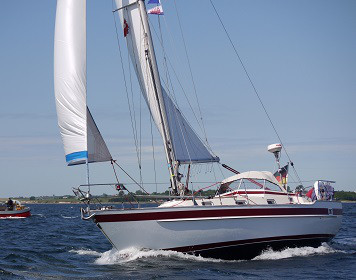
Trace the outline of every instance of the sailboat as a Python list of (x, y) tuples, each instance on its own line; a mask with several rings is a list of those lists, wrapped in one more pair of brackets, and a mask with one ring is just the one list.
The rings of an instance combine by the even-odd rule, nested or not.
[[(133, 247), (145, 249), (170, 250), (223, 259), (251, 259), (270, 246), (275, 249), (298, 246), (317, 246), (332, 239), (337, 233), (341, 225), (342, 215), (342, 206), (340, 202), (333, 200), (333, 194), (321, 193), (321, 189), (327, 190), (332, 182), (320, 180), (316, 182), (319, 198), (312, 199), (301, 192), (288, 192), (286, 184), (281, 184), (270, 171), (249, 171), (240, 173), (230, 168), (236, 174), (221, 181), (216, 195), (209, 197), (200, 197), (188, 192), (187, 187), (181, 180), (180, 167), (186, 165), (218, 163), (220, 160), (197, 135), (162, 85), (149, 23), (145, 2), (141, 0), (117, 0), (115, 13), (119, 16), (128, 51), (140, 86), (141, 92), (162, 138), (166, 159), (172, 199), (164, 202), (155, 207), (117, 209), (109, 207), (90, 209), (91, 194), (77, 187), (76, 192), (89, 207), (82, 209), (82, 219), (92, 220), (117, 250)], [(107, 162), (115, 163), (99, 130), (95, 123), (86, 102), (86, 0), (57, 0), (55, 34), (54, 67), (55, 92), (58, 121), (68, 165), (87, 164), (98, 162)], [(278, 160), (282, 146), (277, 144), (269, 147)], [(87, 187), (91, 186), (88, 179)]]

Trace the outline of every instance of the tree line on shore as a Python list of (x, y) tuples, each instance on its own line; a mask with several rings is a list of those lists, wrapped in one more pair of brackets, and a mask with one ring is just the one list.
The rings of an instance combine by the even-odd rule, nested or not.
[[(141, 191), (142, 190), (138, 190), (134, 193), (128, 193), (121, 191), (115, 195), (109, 195), (104, 193), (100, 195), (93, 196), (103, 203), (114, 203), (134, 201), (143, 202), (152, 202), (162, 199), (158, 198), (153, 199), (152, 197), (142, 197), (146, 194)], [(44, 196), (38, 197), (32, 196), (28, 198), (24, 197), (13, 198), (23, 201), (28, 201), (48, 203), (65, 202), (80, 202), (76, 197), (72, 195), (58, 196)], [(347, 201), (356, 201), (356, 192), (350, 191), (336, 191), (334, 196), (336, 200)], [(214, 196), (216, 191), (214, 190), (209, 190), (203, 191), (193, 194), (197, 197), (202, 196)], [(151, 195), (159, 196), (163, 196), (167, 197), (169, 195), (168, 191), (160, 193), (153, 192)]]

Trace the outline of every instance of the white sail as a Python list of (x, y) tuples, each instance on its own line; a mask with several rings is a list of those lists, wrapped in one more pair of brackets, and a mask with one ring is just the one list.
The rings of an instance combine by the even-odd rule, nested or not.
[(214, 157), (203, 144), (201, 140), (194, 131), (179, 110), (174, 104), (164, 89), (163, 90), (163, 94), (169, 127), (171, 134), (171, 139), (176, 160), (177, 160), (181, 163), (202, 162), (215, 162), (219, 161), (219, 157)]
[(88, 108), (87, 109), (87, 137), (88, 157), (88, 161), (89, 163), (96, 162), (100, 162), (109, 161), (113, 158), (112, 157), (102, 136), (96, 125), (92, 116)]
[(152, 116), (163, 138), (161, 118), (155, 91), (155, 86), (160, 87), (164, 101), (165, 113), (167, 120), (175, 159), (181, 163), (204, 162), (213, 162), (220, 160), (211, 154), (206, 147), (187, 122), (181, 113), (174, 104), (159, 82), (155, 85), (152, 76), (151, 71), (145, 52), (148, 48), (148, 43), (144, 33), (144, 29), (138, 6), (136, 0), (116, 0), (118, 11), (132, 62), (144, 97), (150, 110)]
[(86, 0), (58, 0), (57, 5), (55, 31), (54, 58), (54, 78), (55, 94), (58, 122), (68, 165), (81, 164), (81, 163), (110, 160), (111, 156), (87, 108), (86, 99)]

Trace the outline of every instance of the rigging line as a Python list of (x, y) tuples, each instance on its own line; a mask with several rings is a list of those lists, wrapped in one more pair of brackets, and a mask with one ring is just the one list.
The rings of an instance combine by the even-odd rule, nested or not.
[[(167, 53), (164, 52), (165, 56), (177, 80), (189, 106), (201, 130), (203, 130), (200, 122), (199, 121), (197, 116), (192, 106), (180, 80), (168, 56), (167, 57)], [(203, 144), (206, 141), (202, 141), (202, 140), (192, 127), (190, 126), (179, 107), (176, 100), (175, 95), (174, 95), (172, 99), (172, 101), (175, 101), (174, 104), (178, 109), (180, 111), (181, 115), (185, 120), (188, 124), (192, 130), (200, 140), (201, 140)], [(208, 145), (206, 146), (210, 153), (212, 153), (215, 157), (216, 155), (212, 150), (210, 146), (211, 145)], [(159, 37), (156, 30), (152, 24), (151, 27), (153, 30), (155, 35), (159, 38)], [(163, 50), (164, 51), (164, 49), (160, 40), (158, 40), (160, 43)]]
[(211, 163), (212, 165), (212, 169), (215, 181), (217, 182), (217, 180), (218, 182), (217, 177), (215, 172), (214, 163)]
[[(190, 102), (188, 97), (180, 80), (173, 66), (173, 65), (168, 56), (166, 52), (165, 55), (169, 65), (170, 66), (179, 85), (181, 89), (190, 108), (198, 124), (199, 128), (203, 131), (203, 129), (199, 120)], [(170, 40), (172, 45), (173, 45), (172, 42), (173, 42), (171, 33), (169, 31), (168, 25), (164, 17), (166, 27), (170, 36)], [(151, 25), (155, 35), (158, 37), (157, 32), (153, 25)], [(161, 45), (162, 46), (162, 43), (159, 39), (159, 41)], [(164, 52), (165, 52), (164, 48), (162, 47), (162, 48)], [(177, 58), (176, 59), (177, 61)]]
[[(164, 49), (163, 40), (163, 36), (162, 32), (160, 16), (157, 17), (159, 29), (160, 35), (161, 47), (162, 45), (163, 50), (163, 54), (165, 53)], [(169, 73), (168, 72), (168, 68), (166, 58), (164, 54), (163, 57), (163, 62), (164, 68), (166, 72), (166, 76), (167, 84), (168, 86), (169, 80), (169, 76), (168, 78)], [(167, 90), (169, 91), (169, 89), (167, 86)]]
[[(137, 125), (135, 108), (134, 104), (134, 93), (132, 83), (132, 79), (130, 63), (130, 55), (128, 51), (128, 62), (130, 78), (131, 94), (132, 102), (133, 114), (134, 124), (134, 128), (136, 151), (137, 158), (139, 170), (140, 178), (141, 183), (142, 181), (142, 170), (141, 151), (141, 144), (138, 139)], [(134, 55), (135, 64), (134, 62), (133, 65), (135, 67), (137, 72), (137, 65), (136, 56)], [(130, 17), (127, 14), (127, 18), (129, 21), (131, 27), (133, 24)], [(131, 35), (129, 35), (129, 37), (131, 39), (131, 43), (132, 47), (134, 45), (133, 40)], [(127, 13), (127, 11), (127, 9), (123, 10)], [(131, 117), (131, 123), (132, 121), (132, 115)], [(141, 142), (141, 137), (140, 140)]]
[(222, 167), (221, 169), (222, 163), (218, 162), (218, 167), (222, 176), (225, 178), (226, 178), (226, 176), (223, 172)]
[[(202, 184), (214, 183), (216, 181), (194, 181), (190, 180), (189, 183)], [(161, 185), (166, 185), (170, 183), (168, 182), (145, 182), (146, 185), (156, 185), (154, 184)], [(114, 183), (105, 183), (101, 184), (91, 184), (91, 186), (101, 186), (114, 185)], [(306, 183), (311, 183), (316, 181), (316, 179), (314, 180), (304, 180), (301, 182)], [(121, 182), (123, 183), (121, 184), (128, 185), (132, 185), (137, 183), (135, 183)], [(195, 177), (194, 174), (195, 171), (190, 171), (192, 172), (190, 177), (192, 178)], [(288, 181), (288, 183), (299, 183), (299, 181)], [(194, 167), (192, 164), (191, 168), (193, 169)], [(87, 186), (86, 184), (85, 186)]]
[[(193, 197), (198, 193), (205, 189), (210, 188), (220, 183), (221, 182), (215, 182), (215, 183), (211, 185), (200, 189), (192, 194)], [(171, 206), (172, 207), (177, 207), (175, 206), (179, 205), (187, 200), (187, 199), (182, 198), (184, 199), (178, 202), (178, 203)]]
[(301, 180), (294, 166), (293, 162), (292, 162), (288, 153), (284, 145), (283, 144), (281, 139), (273, 123), (271, 118), (268, 113), (265, 107), (251, 78), (239, 54), (238, 53), (236, 48), (225, 26), (222, 21), (222, 20), (215, 7), (212, 1), (213, 0), (209, 0), (222, 26), (230, 42), (239, 61), (242, 66), (245, 73), (257, 97), (265, 113), (268, 118), (270, 123), (278, 138), (292, 166), (295, 174), (300, 182), (301, 184)]
[(139, 151), (140, 165), (140, 182), (143, 187), (142, 169), (142, 96), (140, 93), (139, 100), (139, 105), (140, 109), (139, 118), (139, 141), (140, 147)]
[[(113, 159), (111, 162), (111, 163), (116, 179), (118, 185), (119, 183), (118, 177), (113, 163)], [(125, 188), (134, 199), (135, 200), (136, 200), (134, 195)], [(129, 202), (132, 207), (133, 205), (129, 199)]]
[(186, 43), (184, 37), (181, 23), (176, 2), (176, 0), (174, 0), (174, 4), (179, 25), (181, 35), (184, 47), (186, 57), (189, 69), (190, 75), (192, 82), (195, 96), (198, 107), (200, 117), (202, 128), (204, 134), (205, 140), (208, 146), (210, 146), (207, 137), (206, 130), (204, 125), (202, 113), (199, 101), (195, 83), (191, 66), (190, 60), (188, 54)]
[[(141, 115), (142, 111), (141, 100), (142, 96), (143, 95), (139, 94), (139, 140), (137, 134), (137, 129), (136, 114), (134, 110), (134, 115), (136, 128), (136, 132), (137, 144), (139, 147), (137, 153), (139, 167), (140, 183), (142, 185), (143, 185), (142, 166), (142, 131), (141, 127), (142, 123), (142, 119)], [(134, 95), (132, 87), (132, 83), (131, 85), (131, 89), (132, 101), (134, 107)], [(129, 36), (131, 40), (131, 45), (134, 46), (133, 37), (134, 36), (130, 35)], [(135, 61), (135, 66), (137, 70), (138, 68), (136, 59), (136, 55), (134, 55)], [(130, 22), (130, 26), (133, 26), (132, 18), (130, 17), (129, 16)], [(128, 53), (128, 58), (129, 56), (129, 51)], [(139, 59), (140, 62), (140, 56), (138, 59)], [(139, 30), (142, 31), (142, 30), (143, 29)], [(131, 75), (131, 70), (130, 73)]]
[[(130, 115), (132, 129), (134, 137), (135, 140), (135, 127), (132, 120), (132, 115), (130, 103), (129, 98), (129, 96), (127, 84), (126, 77), (125, 73), (123, 60), (121, 48), (119, 41), (119, 37), (118, 32), (117, 23), (114, 11), (113, 14), (113, 16), (115, 28), (116, 37), (119, 50), (119, 52), (124, 81), (126, 94), (128, 102)], [(131, 74), (131, 70), (130, 72), (130, 79), (131, 87), (132, 89)], [(137, 150), (137, 139), (135, 142), (136, 148), (136, 152)], [(112, 8), (114, 8), (114, 1), (112, 1)], [(123, 169), (122, 170), (131, 178)], [(141, 173), (141, 166), (140, 168), (140, 175)], [(114, 161), (115, 163), (117, 162), (115, 161)], [(118, 166), (121, 168), (119, 165)], [(116, 176), (116, 171), (115, 174)]]
[(167, 56), (165, 48), (163, 39), (163, 35), (161, 25), (160, 17), (156, 17), (158, 18), (159, 35), (161, 35), (159, 37), (156, 30), (155, 30), (153, 25), (151, 25), (154, 30), (156, 36), (157, 36), (161, 46), (162, 50), (163, 61), (163, 65), (165, 72), (167, 81), (163, 81), (167, 89), (167, 93), (170, 95), (177, 105), (178, 108), (178, 105), (174, 89), (172, 81), (170, 77), (169, 70), (167, 62)]
[[(138, 145), (137, 127), (136, 116), (135, 108), (134, 103), (134, 98), (132, 78), (131, 71), (131, 66), (130, 62), (129, 53), (127, 53), (128, 65), (129, 71), (129, 75), (130, 85), (132, 109), (133, 112), (132, 117), (130, 114), (131, 120), (132, 123), (133, 121), (133, 134), (135, 143), (136, 153), (137, 158), (139, 166), (140, 166), (140, 162), (138, 154), (139, 154)], [(130, 107), (131, 108), (130, 100), (129, 99), (129, 95), (127, 95), (128, 104)]]
[[(164, 43), (163, 39), (163, 35), (161, 25), (160, 17), (157, 17), (158, 21), (159, 33), (160, 37), (156, 34), (160, 42), (160, 43), (162, 50), (163, 61), (163, 65), (165, 72), (167, 81), (165, 82), (164, 82), (167, 89), (167, 94), (172, 96), (178, 108), (178, 105), (173, 84), (171, 80), (167, 63), (167, 58)], [(184, 137), (184, 135), (182, 132), (182, 136)], [(155, 29), (155, 33), (157, 33)]]
[[(173, 174), (173, 163), (175, 159), (175, 156), (170, 146), (172, 141), (171, 136), (169, 132), (169, 127), (167, 127), (167, 120), (165, 115), (161, 108), (165, 106), (164, 101), (165, 100), (161, 100), (162, 96), (162, 88), (160, 79), (159, 72), (155, 56), (153, 43), (152, 41), (150, 28), (146, 11), (142, 11), (141, 8), (139, 13), (141, 21), (145, 34), (147, 41), (148, 47), (145, 51), (145, 58), (147, 66), (147, 70), (149, 71), (152, 78), (150, 79), (153, 85), (154, 96), (155, 98), (161, 123), (162, 134), (166, 156), (168, 163), (168, 169), (171, 175)], [(175, 193), (176, 191), (177, 185), (174, 177), (171, 177), (171, 186)], [(142, 15), (144, 13), (146, 16), (146, 20), (147, 30), (145, 30), (145, 26)], [(139, 8), (144, 7), (144, 3), (137, 2)], [(149, 46), (149, 45), (151, 45), (151, 50)], [(156, 77), (158, 79), (156, 82)], [(143, 4), (143, 6), (140, 5)]]
[[(188, 181), (191, 183), (200, 184), (206, 184), (215, 183), (215, 181), (190, 181), (192, 180)], [(91, 186), (97, 186), (95, 187), (102, 186), (114, 186), (117, 184), (115, 183), (102, 183), (100, 184), (91, 184)], [(121, 184), (126, 185), (135, 185), (138, 183), (121, 182)], [(169, 181), (167, 182), (157, 182), (158, 185), (166, 185), (170, 183)], [(145, 182), (146, 185), (154, 185), (157, 183), (155, 182)], [(194, 177), (194, 174), (191, 174), (191, 177)], [(85, 184), (80, 186), (89, 186)], [(312, 182), (311, 180), (310, 182)]]
[[(114, 12), (113, 14), (113, 16), (115, 27), (116, 37), (118, 46), (121, 63), (122, 70), (125, 88), (127, 98), (129, 107), (130, 118), (131, 120), (131, 125), (134, 137), (134, 138), (136, 149), (137, 152), (137, 142), (135, 139), (135, 130), (133, 122), (132, 113), (129, 98), (129, 96), (127, 84), (123, 60), (122, 55), (121, 47), (119, 42), (119, 38), (117, 24)], [(112, 0), (112, 5), (114, 6), (113, 2)]]
[[(142, 167), (141, 165), (142, 163), (140, 159), (140, 154), (138, 146), (137, 125), (136, 118), (136, 114), (134, 108), (134, 102), (132, 84), (131, 73), (131, 69), (130, 72), (130, 77), (131, 87), (132, 99), (134, 114), (135, 125), (134, 136), (135, 138), (135, 132), (136, 134), (135, 143), (136, 147), (136, 151), (138, 162), (140, 175), (140, 179), (142, 182), (142, 170), (141, 172)], [(136, 73), (140, 73), (137, 60), (140, 61), (143, 59), (140, 57), (136, 57), (135, 53), (134, 55), (133, 53), (132, 59), (132, 63), (135, 69)], [(138, 80), (141, 92), (143, 93), (145, 92), (144, 85), (145, 81), (142, 81), (141, 77), (142, 76), (138, 75)], [(132, 37), (130, 33), (129, 35), (128, 35), (131, 41), (131, 46), (135, 45)], [(127, 17), (130, 22), (130, 26), (132, 26), (133, 25), (131, 19), (129, 16)], [(140, 26), (141, 30), (140, 30), (142, 34), (142, 23)], [(140, 44), (140, 50), (142, 46)], [(143, 52), (139, 51), (139, 54)], [(132, 114), (131, 116), (131, 122), (132, 120)], [(129, 68), (130, 66), (130, 61), (129, 63)], [(129, 54), (128, 52), (128, 56), (129, 58)], [(127, 11), (127, 9), (124, 10)], [(129, 45), (128, 42), (127, 45)]]
[[(164, 64), (166, 72), (167, 80), (167, 88), (169, 93), (169, 88), (171, 87), (173, 95), (172, 93), (171, 95), (173, 98), (172, 102), (175, 101), (177, 108), (173, 108), (174, 112), (169, 112), (170, 115), (174, 114), (175, 118), (174, 119), (179, 126), (180, 132), (182, 136), (184, 143), (185, 149), (188, 155), (190, 162), (192, 162), (190, 152), (188, 148), (186, 137), (187, 133), (183, 133), (186, 131), (185, 127), (183, 132), (182, 124), (179, 120), (179, 114), (181, 114), (178, 103), (176, 97), (175, 92), (172, 81), (170, 77), (169, 71), (166, 58), (166, 54), (163, 41), (163, 37), (161, 29), (161, 27), (159, 24), (159, 29), (161, 37), (160, 37), (164, 60), (165, 64)], [(179, 141), (179, 143), (181, 147), (182, 150), (183, 148), (181, 141)]]
[(155, 151), (154, 147), (153, 130), (152, 121), (152, 117), (150, 114), (150, 123), (151, 133), (152, 149), (153, 160), (154, 176), (156, 189), (156, 193), (158, 192), (157, 175), (156, 168)]
[[(132, 181), (138, 186), (140, 187), (140, 189), (148, 195), (150, 194), (132, 177), (118, 164), (116, 160), (113, 160), (113, 163), (117, 165)], [(157, 204), (158, 202), (154, 199)]]
[[(184, 143), (186, 152), (188, 153), (188, 155), (190, 162), (192, 162), (190, 154), (186, 141), (181, 122), (179, 120), (179, 112), (174, 108), (173, 107), (174, 112), (166, 112), (167, 115), (169, 115), (174, 118), (174, 119), (179, 126), (181, 134), (183, 138)], [(161, 44), (163, 55), (164, 62), (166, 62), (166, 54), (163, 42), (163, 36), (161, 28), (160, 21), (158, 21), (159, 25), (159, 29), (160, 35), (159, 39)], [(169, 86), (168, 84), (169, 72), (168, 68), (166, 64), (164, 64), (164, 67), (166, 72), (167, 82), (167, 87), (169, 93)], [(176, 98), (172, 82), (170, 81), (172, 88), (173, 96), (175, 100)], [(174, 133), (174, 130), (170, 131)], [(179, 110), (178, 103), (177, 105), (177, 106)], [(183, 148), (181, 144), (181, 148)], [(177, 103), (176, 99), (175, 102)], [(173, 147), (173, 142), (172, 145)], [(174, 117), (173, 115), (174, 113)]]

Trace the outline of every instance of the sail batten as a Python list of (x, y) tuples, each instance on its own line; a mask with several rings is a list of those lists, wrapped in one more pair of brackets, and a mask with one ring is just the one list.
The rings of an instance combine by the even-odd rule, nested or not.
[(58, 0), (56, 14), (54, 54), (54, 76), (55, 94), (58, 122), (66, 156), (67, 165), (74, 165), (92, 162), (106, 161), (111, 160), (111, 156), (103, 139), (87, 107), (86, 98), (87, 91), (86, 84), (86, 0)]

